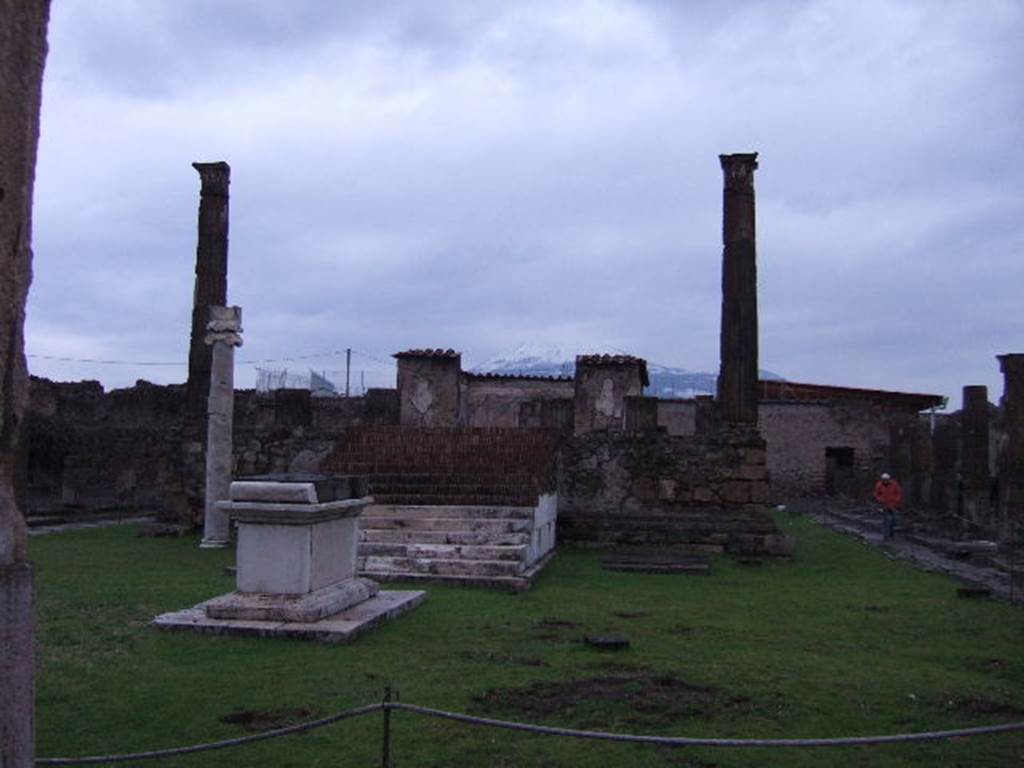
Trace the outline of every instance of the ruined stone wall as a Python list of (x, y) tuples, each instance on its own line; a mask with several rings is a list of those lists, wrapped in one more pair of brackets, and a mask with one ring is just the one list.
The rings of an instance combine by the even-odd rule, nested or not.
[(777, 532), (766, 511), (769, 489), (765, 444), (755, 431), (742, 430), (705, 437), (680, 437), (663, 433), (597, 432), (574, 436), (561, 448), (559, 470), (559, 537), (566, 539), (626, 543), (677, 543), (708, 550), (767, 553)]
[[(183, 418), (186, 397), (184, 385), (157, 386), (140, 380), (134, 387), (106, 392), (98, 382), (59, 383), (32, 377), (25, 431), (18, 462), (18, 490), (26, 510), (36, 512), (67, 508), (91, 511), (107, 509), (132, 509), (160, 512), (172, 519), (190, 521), (201, 506), (205, 467), (201, 426)], [(336, 436), (348, 428), (376, 424), (396, 424), (399, 413), (396, 390), (370, 390), (365, 396), (348, 398), (313, 398), (307, 390), (280, 390), (270, 393), (238, 390), (234, 415), (236, 474), (315, 470), (318, 462), (333, 450)]]
[[(572, 414), (574, 387), (572, 379), (552, 379), (516, 377), (468, 376), (462, 380), (462, 403), (464, 410), (464, 425), (472, 427), (545, 427), (558, 428), (566, 416), (544, 418), (549, 414)], [(557, 403), (565, 403), (563, 408), (557, 409)]]
[(879, 472), (887, 470), (890, 434), (889, 419), (879, 408), (870, 405), (852, 402), (848, 404), (769, 401), (759, 404), (759, 426), (768, 447), (768, 467), (771, 474), (774, 495), (780, 498), (825, 494), (828, 469), (827, 448), (849, 448), (853, 450), (853, 476), (849, 484), (837, 489), (847, 495), (868, 499)]
[(692, 399), (659, 399), (657, 407), (657, 419), (659, 427), (664, 427), (669, 435), (680, 436), (694, 435), (696, 431), (696, 401)]

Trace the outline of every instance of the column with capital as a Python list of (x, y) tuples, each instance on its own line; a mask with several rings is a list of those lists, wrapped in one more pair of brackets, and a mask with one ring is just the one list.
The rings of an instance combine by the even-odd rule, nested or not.
[(200, 546), (204, 548), (226, 547), (230, 541), (229, 521), (226, 514), (217, 508), (217, 502), (228, 499), (233, 467), (233, 383), (234, 349), (242, 344), (241, 307), (211, 306), (204, 343), (212, 349), (208, 402), (204, 534)]
[(724, 176), (723, 211), (722, 306), (720, 346), (720, 369), (717, 388), (720, 416), (725, 423), (756, 425), (758, 418), (758, 329), (754, 173), (758, 167), (757, 153), (719, 155)]
[(204, 163), (197, 162), (192, 164), (199, 174), (201, 182), (193, 305), (189, 354), (188, 378), (186, 390), (187, 407), (191, 416), (201, 418), (207, 401), (212, 351), (204, 340), (211, 306), (224, 306), (227, 302), (227, 276), (230, 167), (225, 161)]

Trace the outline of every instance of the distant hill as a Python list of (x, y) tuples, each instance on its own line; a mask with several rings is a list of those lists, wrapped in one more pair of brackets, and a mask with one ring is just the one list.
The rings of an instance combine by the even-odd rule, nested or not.
[[(623, 354), (622, 350), (594, 345), (556, 345), (540, 346), (523, 344), (508, 354), (496, 357), (472, 367), (472, 372), (514, 375), (551, 376), (574, 376), (576, 355), (584, 354)], [(650, 396), (665, 398), (691, 398), (697, 395), (715, 394), (717, 373), (691, 371), (682, 368), (662, 365), (648, 361), (650, 385), (644, 393)], [(762, 379), (785, 380), (780, 375), (762, 369), (759, 374)]]

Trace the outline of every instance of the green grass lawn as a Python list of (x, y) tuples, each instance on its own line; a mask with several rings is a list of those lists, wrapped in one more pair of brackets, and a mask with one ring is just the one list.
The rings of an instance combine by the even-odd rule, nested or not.
[[(601, 571), (597, 551), (563, 548), (528, 593), (518, 595), (430, 586), (424, 605), (347, 646), (160, 632), (146, 625), (152, 617), (231, 590), (234, 579), (223, 572), (233, 552), (198, 549), (196, 539), (139, 539), (129, 527), (63, 533), (32, 539), (38, 598), (37, 755), (43, 757), (120, 753), (190, 744), (244, 735), (246, 718), (269, 727), (381, 700), (384, 686), (393, 686), (402, 701), (499, 718), (602, 730), (668, 735), (755, 738), (847, 736), (952, 728), (1024, 720), (1024, 612), (997, 602), (956, 599), (957, 582), (889, 560), (880, 552), (799, 519), (780, 519), (780, 525), (800, 540), (794, 561), (751, 567), (716, 558), (709, 577), (626, 574)], [(1024, 734), (990, 736), (937, 744), (796, 750), (676, 749), (589, 742), (495, 731), (398, 712), (392, 714), (394, 762), (398, 766), (997, 766), (1024, 765)], [(154, 764), (178, 766), (379, 766), (382, 716), (377, 714), (298, 736)], [(630, 638), (626, 651), (600, 651), (582, 645), (583, 634), (615, 632)]]

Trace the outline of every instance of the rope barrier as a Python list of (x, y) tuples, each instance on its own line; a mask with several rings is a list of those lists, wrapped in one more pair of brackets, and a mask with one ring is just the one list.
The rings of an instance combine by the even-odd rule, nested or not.
[(93, 756), (74, 758), (38, 758), (35, 765), (90, 765), (162, 758), (222, 749), (272, 739), (278, 737), (312, 730), (347, 719), (358, 717), (383, 709), (385, 704), (375, 703), (342, 712), (316, 720), (267, 731), (249, 736), (177, 748), (117, 755)]
[(316, 729), (347, 719), (359, 717), (378, 711), (398, 710), (477, 726), (579, 739), (648, 744), (675, 747), (788, 748), (863, 746), (934, 741), (1024, 731), (1024, 722), (948, 730), (854, 737), (775, 739), (698, 738), (626, 734), (537, 725), (468, 715), (385, 699), (381, 702), (363, 706), (319, 719), (234, 739), (162, 750), (116, 755), (69, 758), (38, 758), (35, 765), (90, 765), (162, 758), (234, 747)]
[(789, 739), (750, 739), (667, 737), (599, 732), (529, 724), (485, 718), (433, 709), (405, 703), (394, 702), (385, 706), (390, 709), (398, 709), (434, 717), (462, 722), (467, 724), (550, 735), (585, 739), (653, 744), (667, 746), (736, 747), (817, 747), (867, 745), (945, 740), (949, 739), (1024, 730), (1024, 722), (951, 730), (874, 736), (854, 737)]

